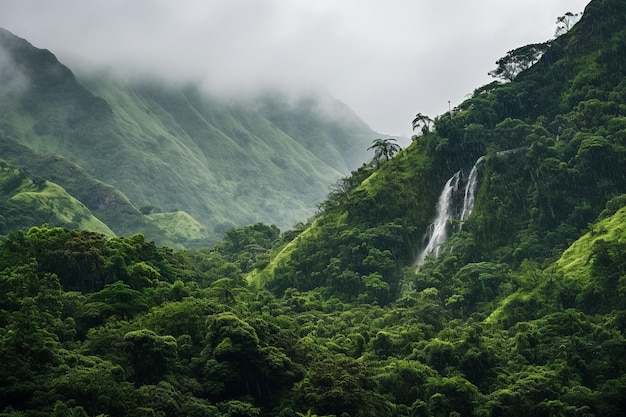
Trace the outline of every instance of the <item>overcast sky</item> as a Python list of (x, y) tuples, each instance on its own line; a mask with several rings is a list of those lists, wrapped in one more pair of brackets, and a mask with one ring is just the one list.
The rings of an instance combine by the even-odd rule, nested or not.
[(175, 0), (0, 0), (0, 26), (27, 40), (37, 47), (49, 49), (64, 63), (72, 68), (82, 65), (102, 65), (121, 73), (149, 71), (168, 78), (200, 80), (211, 89), (242, 91), (268, 82), (292, 88), (321, 87), (351, 107), (367, 124), (380, 133), (410, 136), (413, 116), (418, 112), (434, 117), (448, 110), (448, 100), (454, 108), (476, 88), (493, 80), (486, 73), (495, 67), (495, 61), (516, 47), (547, 40), (554, 35), (556, 18), (568, 12), (582, 12), (590, 0)]

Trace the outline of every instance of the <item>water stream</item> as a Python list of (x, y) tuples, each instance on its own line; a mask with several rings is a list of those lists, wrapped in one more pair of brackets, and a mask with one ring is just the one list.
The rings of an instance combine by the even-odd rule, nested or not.
[[(429, 226), (424, 238), (425, 246), (419, 254), (415, 263), (416, 266), (422, 265), (427, 256), (431, 255), (438, 256), (442, 245), (446, 240), (448, 236), (450, 220), (456, 215), (461, 222), (459, 228), (462, 226), (462, 222), (468, 218), (472, 211), (475, 200), (475, 194), (478, 182), (478, 166), (484, 157), (479, 158), (471, 169), (463, 188), (463, 197), (462, 206), (456, 208), (455, 206), (455, 198), (459, 191), (462, 175), (462, 171), (457, 171), (445, 184), (439, 198), (437, 205), (437, 216), (433, 223)], [(460, 195), (456, 199), (460, 202)]]
[(454, 193), (458, 188), (461, 171), (457, 171), (446, 183), (438, 200), (437, 207), (437, 216), (435, 220), (429, 227), (427, 233), (427, 245), (420, 253), (415, 265), (421, 265), (429, 254), (434, 253), (437, 257), (441, 244), (447, 239), (447, 234), (448, 222), (452, 215), (452, 198)]
[(478, 164), (483, 160), (484, 156), (476, 161), (469, 174), (466, 187), (465, 188), (463, 204), (463, 209), (460, 216), (460, 219), (463, 223), (469, 216), (473, 208), (475, 200), (475, 193), (477, 185), (478, 173)]

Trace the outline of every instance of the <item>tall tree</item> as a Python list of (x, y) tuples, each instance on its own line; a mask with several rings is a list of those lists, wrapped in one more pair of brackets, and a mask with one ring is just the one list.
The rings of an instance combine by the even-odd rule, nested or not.
[(526, 45), (515, 49), (508, 52), (506, 56), (501, 58), (496, 63), (498, 67), (487, 74), (493, 77), (502, 79), (506, 81), (511, 81), (515, 79), (519, 73), (529, 68), (541, 58), (550, 45), (550, 41), (543, 43), (539, 43)]
[(421, 113), (417, 113), (415, 118), (413, 119), (412, 124), (412, 128), (414, 132), (418, 127), (422, 126), (421, 127), (421, 130), (423, 134), (430, 132), (430, 126), (433, 121), (430, 117)]
[(402, 149), (396, 142), (397, 142), (395, 138), (382, 139), (378, 139), (374, 140), (368, 150), (373, 149), (375, 153), (374, 159), (379, 165), (381, 160), (387, 161), (393, 157), (397, 153)]

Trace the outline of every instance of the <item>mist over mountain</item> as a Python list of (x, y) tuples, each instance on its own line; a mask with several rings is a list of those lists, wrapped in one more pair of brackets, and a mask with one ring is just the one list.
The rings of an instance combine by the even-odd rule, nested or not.
[[(101, 71), (81, 75), (80, 80), (49, 51), (39, 49), (6, 31), (0, 33), (3, 84), (2, 121), (4, 146), (19, 144), (44, 158), (62, 159), (77, 166), (83, 177), (110, 185), (116, 194), (102, 194), (95, 200), (84, 180), (57, 173), (51, 165), (34, 164), (37, 158), (9, 157), (8, 150), (3, 159), (19, 168), (29, 169), (32, 173), (58, 182), (119, 234), (128, 234), (141, 231), (159, 243), (214, 242), (228, 227), (261, 221), (287, 228), (310, 217), (333, 183), (368, 159), (367, 147), (377, 135), (345, 105), (320, 91), (297, 94), (275, 90), (259, 91), (252, 96), (211, 95), (195, 84), (179, 85), (149, 77), (124, 80)], [(159, 235), (170, 233), (160, 220), (176, 215), (190, 221), (194, 232), (176, 241)], [(116, 208), (114, 216), (107, 213), (122, 201), (133, 220), (121, 219)]]
[[(462, 104), (433, 119), (420, 113), (414, 120), (418, 133), (403, 150), (394, 141), (380, 138), (373, 143), (374, 158), (342, 177), (319, 203), (316, 215), (288, 230), (260, 222), (232, 227), (222, 222), (223, 236), (214, 246), (180, 250), (182, 244), (204, 244), (207, 225), (197, 220), (206, 204), (217, 219), (246, 212), (246, 195), (265, 200), (277, 213), (288, 203), (269, 199), (303, 186), (307, 191), (356, 162), (345, 155), (355, 142), (330, 135), (344, 128), (367, 135), (368, 129), (336, 101), (268, 93), (245, 101), (216, 99), (192, 85), (176, 86), (147, 81), (127, 83), (94, 74), (79, 81), (48, 52), (37, 50), (11, 35), (3, 44), (13, 45), (4, 79), (15, 81), (2, 106), (0, 148), (0, 272), (0, 416), (225, 417), (368, 417), (611, 417), (626, 414), (626, 1), (592, 0), (580, 19), (571, 12), (560, 17), (568, 22), (553, 39), (504, 52), (492, 83), (478, 87)], [(275, 170), (298, 178), (271, 177), (282, 189), (274, 191), (266, 174)], [(144, 232), (120, 237), (110, 225)], [(155, 244), (151, 235), (176, 244), (179, 249)], [(173, 208), (172, 196), (189, 203), (185, 210)], [(218, 207), (234, 194), (238, 206)], [(194, 195), (220, 188), (220, 194)]]

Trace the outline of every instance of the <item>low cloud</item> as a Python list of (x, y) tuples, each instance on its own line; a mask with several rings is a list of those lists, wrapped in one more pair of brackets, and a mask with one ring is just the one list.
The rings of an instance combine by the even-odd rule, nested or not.
[(0, 47), (0, 100), (16, 99), (29, 87), (29, 80), (23, 72), (19, 70), (8, 51), (1, 46)]
[(243, 92), (269, 85), (292, 89), (324, 88), (351, 107), (375, 129), (384, 133), (409, 135), (412, 116), (419, 111), (432, 116), (446, 112), (448, 99), (455, 105), (475, 88), (490, 81), (486, 74), (507, 51), (524, 44), (546, 40), (554, 33), (556, 17), (568, 11), (581, 12), (589, 0), (534, 0), (506, 2), (493, 0), (460, 1), (368, 0), (317, 1), (251, 0), (117, 0), (97, 1), (69, 0), (3, 0), (0, 4), (0, 25), (40, 47), (49, 49), (72, 68), (107, 67), (122, 77), (150, 73), (173, 80), (191, 80), (200, 82), (209, 90), (223, 92)]

